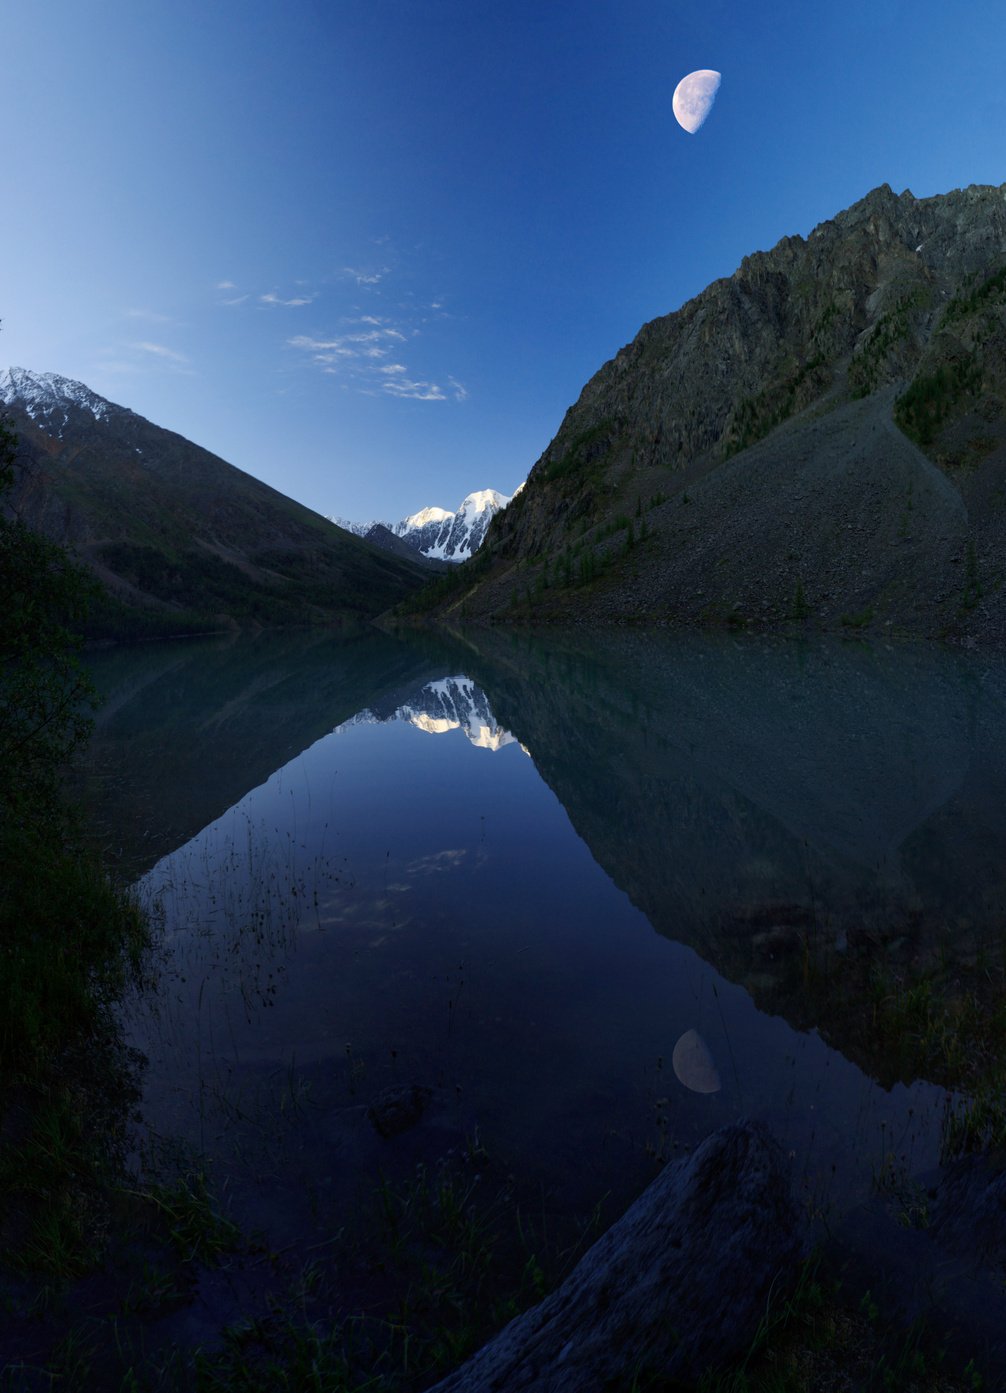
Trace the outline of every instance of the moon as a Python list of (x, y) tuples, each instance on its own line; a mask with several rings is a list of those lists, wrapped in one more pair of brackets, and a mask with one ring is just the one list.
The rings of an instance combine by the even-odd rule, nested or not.
[(673, 94), (672, 107), (675, 118), (686, 132), (693, 134), (700, 129), (710, 112), (721, 82), (721, 75), (718, 71), (702, 69), (690, 73), (679, 82)]
[(673, 1050), (672, 1066), (678, 1079), (684, 1086), (697, 1093), (708, 1094), (718, 1092), (721, 1087), (720, 1076), (706, 1043), (696, 1030), (690, 1029), (679, 1038)]

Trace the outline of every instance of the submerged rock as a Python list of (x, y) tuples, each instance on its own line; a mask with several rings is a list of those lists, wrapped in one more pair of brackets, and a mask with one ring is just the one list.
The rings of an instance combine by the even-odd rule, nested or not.
[(367, 1110), (367, 1115), (379, 1134), (386, 1139), (404, 1132), (419, 1122), (432, 1097), (432, 1089), (425, 1085), (412, 1084), (405, 1086), (397, 1086), (384, 1090), (373, 1099)]

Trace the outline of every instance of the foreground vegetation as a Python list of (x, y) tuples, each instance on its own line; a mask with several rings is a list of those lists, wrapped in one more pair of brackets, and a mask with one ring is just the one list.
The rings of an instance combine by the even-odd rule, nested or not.
[[(114, 889), (93, 858), (83, 852), (78, 828), (60, 793), (61, 767), (86, 734), (90, 689), (75, 659), (72, 627), (81, 623), (94, 587), (61, 551), (14, 520), (0, 518), (0, 888), (0, 1124), (3, 1146), (0, 1156), (0, 1239), (8, 1264), (70, 1273), (87, 1265), (103, 1221), (101, 1196), (122, 1152), (125, 1114), (134, 1091), (131, 1065), (120, 1045), (111, 1010), (130, 974), (137, 972), (147, 934), (136, 906)], [(0, 491), (10, 487), (13, 468), (13, 440), (0, 430)]]
[[(0, 1389), (182, 1393), (272, 1393), (272, 1389), (320, 1393), (420, 1393), (458, 1367), (504, 1324), (559, 1285), (611, 1216), (599, 1208), (581, 1219), (561, 1218), (517, 1196), (514, 1186), (483, 1153), (448, 1157), (399, 1183), (378, 1179), (350, 1223), (295, 1257), (239, 1231), (216, 1210), (202, 1174), (192, 1171), (167, 1184), (117, 1190), (113, 1250), (118, 1263), (115, 1291), (86, 1311), (54, 1285), (42, 1288), (22, 1327), (25, 1356), (0, 1366)], [(790, 1287), (773, 1295), (746, 1354), (733, 1369), (708, 1374), (696, 1389), (671, 1383), (646, 1369), (642, 1350), (617, 1393), (816, 1393), (852, 1389), (867, 1393), (975, 1393), (988, 1386), (975, 1364), (950, 1374), (946, 1350), (921, 1328), (894, 1329), (871, 1292), (852, 1291), (816, 1253), (804, 1262)], [(214, 1327), (195, 1343), (172, 1338), (195, 1305), (210, 1309)], [(41, 1332), (50, 1336), (44, 1362), (32, 1354)]]

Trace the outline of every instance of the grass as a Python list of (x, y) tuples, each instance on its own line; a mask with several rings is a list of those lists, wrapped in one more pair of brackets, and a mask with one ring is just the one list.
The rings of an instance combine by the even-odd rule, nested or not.
[(858, 1297), (844, 1291), (840, 1280), (828, 1271), (817, 1254), (804, 1262), (793, 1293), (777, 1302), (771, 1301), (747, 1353), (738, 1366), (726, 1372), (709, 1375), (700, 1383), (698, 1393), (846, 1393), (978, 1393), (985, 1385), (973, 1365), (957, 1377), (945, 1372), (945, 1354), (920, 1326), (893, 1337), (882, 1321), (883, 1313), (869, 1290)]
[[(600, 1229), (600, 1207), (581, 1222), (554, 1219), (544, 1203), (535, 1215), (518, 1202), (511, 1182), (496, 1173), (476, 1138), (467, 1153), (449, 1155), (396, 1183), (382, 1176), (359, 1207), (350, 1226), (302, 1253), (288, 1269), (284, 1257), (241, 1235), (212, 1202), (204, 1174), (191, 1171), (169, 1182), (121, 1191), (141, 1223), (126, 1254), (118, 1302), (99, 1316), (62, 1319), (57, 1299), (44, 1313), (57, 1333), (44, 1363), (54, 1389), (144, 1389), (150, 1393), (299, 1390), (333, 1393), (412, 1393), (454, 1369), (515, 1315), (540, 1299), (568, 1273)], [(224, 1261), (229, 1281), (239, 1283), (258, 1270), (266, 1283), (245, 1315), (230, 1321), (193, 1351), (158, 1343), (152, 1322), (191, 1301), (202, 1271)], [(21, 1370), (14, 1366), (0, 1372), (0, 1390), (19, 1388)]]
[[(317, 1393), (417, 1393), (464, 1362), (512, 1317), (536, 1303), (561, 1282), (602, 1228), (599, 1209), (579, 1224), (556, 1224), (544, 1207), (534, 1216), (518, 1203), (511, 1183), (492, 1180), (493, 1167), (476, 1148), (470, 1157), (453, 1154), (395, 1184), (381, 1176), (350, 1229), (341, 1231), (302, 1260), (250, 1313), (230, 1322), (196, 1351), (149, 1346), (138, 1318), (160, 1315), (191, 1298), (192, 1271), (206, 1262), (262, 1263), (279, 1274), (279, 1256), (254, 1247), (217, 1214), (199, 1173), (142, 1193), (137, 1203), (154, 1211), (182, 1266), (176, 1276), (157, 1263), (143, 1266), (117, 1312), (69, 1324), (54, 1347), (47, 1368), (52, 1388), (146, 1390), (150, 1393), (232, 1393), (313, 1390)], [(882, 1307), (871, 1293), (848, 1292), (818, 1253), (803, 1262), (796, 1283), (771, 1298), (744, 1357), (729, 1369), (707, 1374), (692, 1393), (826, 1393), (854, 1389), (870, 1393), (977, 1393), (985, 1386), (973, 1365), (954, 1378), (945, 1370), (945, 1355), (921, 1327), (898, 1334), (886, 1325)], [(641, 1366), (627, 1372), (625, 1389), (668, 1391), (666, 1381)], [(0, 1391), (19, 1387), (11, 1368), (0, 1376)]]
[(236, 1225), (222, 1216), (210, 1193), (205, 1173), (200, 1170), (189, 1171), (170, 1182), (153, 1184), (142, 1190), (123, 1190), (158, 1210), (169, 1240), (179, 1259), (185, 1265), (200, 1264), (214, 1267), (225, 1254), (235, 1251), (239, 1244), (240, 1234)]
[(0, 861), (18, 872), (3, 876), (0, 892), (0, 1076), (5, 1082), (3, 1116), (5, 1144), (0, 1155), (0, 1237), (10, 1266), (67, 1275), (81, 1270), (96, 1259), (108, 1185), (121, 1164), (128, 1114), (137, 1097), (136, 1065), (123, 1046), (112, 1010), (127, 982), (138, 974), (148, 932), (136, 904), (114, 888), (90, 856), (64, 837), (64, 829), (55, 824), (29, 829), (8, 824), (0, 838)]

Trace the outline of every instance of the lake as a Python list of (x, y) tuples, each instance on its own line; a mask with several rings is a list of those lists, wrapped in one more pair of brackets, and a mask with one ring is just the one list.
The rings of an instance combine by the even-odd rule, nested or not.
[[(815, 1214), (835, 1215), (867, 1197), (881, 1178), (919, 1176), (938, 1162), (952, 1095), (942, 1068), (925, 1069), (885, 1027), (884, 1007), (903, 984), (955, 960), (971, 964), (1002, 930), (1006, 864), (1001, 855), (1006, 785), (1006, 668), (998, 658), (913, 646), (619, 632), (602, 635), (485, 632), (419, 636), (287, 634), (151, 645), (90, 655), (92, 674), (108, 700), (99, 714), (89, 771), (101, 833), (158, 923), (153, 987), (128, 1007), (127, 1035), (146, 1056), (143, 1144), (202, 1157), (238, 1223), (305, 1250), (336, 1230), (378, 1178), (445, 1155), (480, 1156), (556, 1212), (584, 1213), (606, 1194), (617, 1211), (671, 1158), (736, 1117), (763, 1118), (792, 1157), (796, 1186)], [(394, 1088), (414, 1112), (387, 1138), (374, 1125)]]

